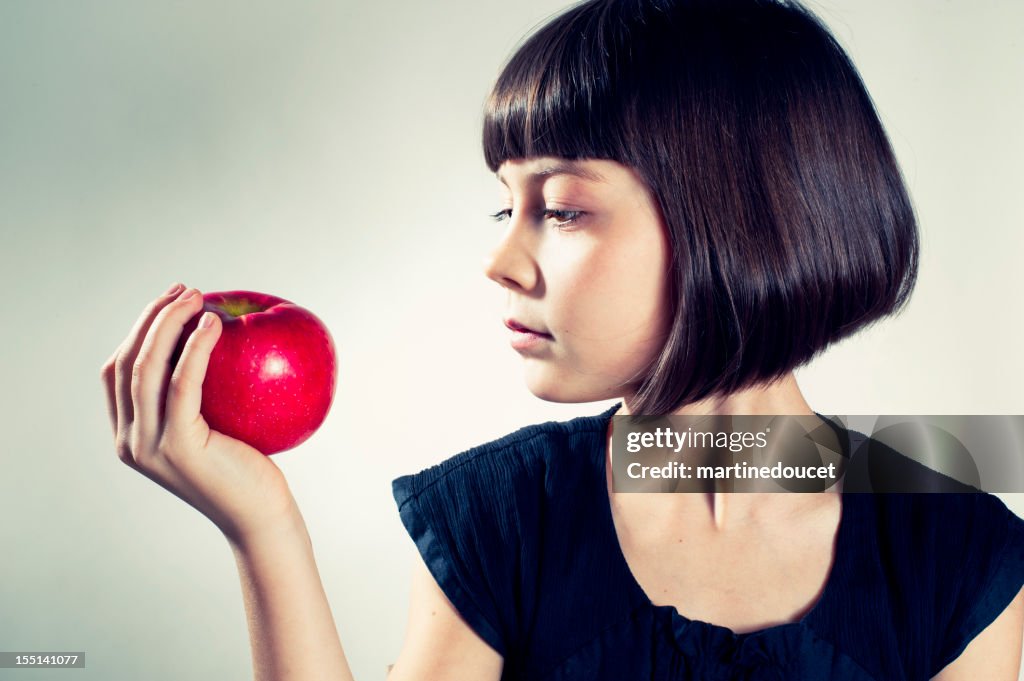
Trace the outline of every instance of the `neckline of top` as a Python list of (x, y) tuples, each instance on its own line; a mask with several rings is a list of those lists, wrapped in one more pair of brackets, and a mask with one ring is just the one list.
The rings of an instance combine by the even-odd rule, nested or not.
[[(798, 621), (786, 622), (747, 632), (738, 633), (726, 626), (687, 617), (678, 611), (674, 605), (656, 605), (642, 587), (629, 567), (615, 528), (607, 485), (606, 471), (607, 437), (610, 419), (621, 406), (620, 402), (604, 412), (594, 417), (599, 425), (606, 427), (594, 430), (600, 437), (596, 457), (598, 474), (601, 521), (610, 538), (612, 559), (621, 573), (625, 575), (629, 588), (641, 603), (655, 612), (670, 615), (677, 637), (686, 631), (699, 629), (700, 633), (728, 640), (738, 644), (746, 640), (786, 634), (790, 630), (807, 627), (808, 621), (817, 615), (825, 603), (832, 598), (837, 587), (838, 575), (844, 562), (850, 559), (853, 526), (857, 523), (849, 517), (854, 513), (856, 494), (848, 494), (844, 487), (840, 492), (840, 517), (836, 533), (834, 552), (827, 579), (817, 600)], [(852, 445), (850, 431), (824, 415), (814, 412), (835, 430), (842, 433), (841, 440), (848, 448)], [(850, 448), (846, 450), (847, 457), (854, 451)]]

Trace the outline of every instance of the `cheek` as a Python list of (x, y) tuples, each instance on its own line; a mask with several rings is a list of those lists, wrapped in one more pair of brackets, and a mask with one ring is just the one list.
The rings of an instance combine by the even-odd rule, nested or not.
[(667, 331), (667, 296), (665, 274), (668, 268), (665, 245), (660, 234), (647, 232), (631, 239), (594, 245), (562, 272), (562, 282), (555, 282), (564, 293), (558, 296), (556, 334), (559, 330), (566, 341), (565, 349), (580, 370), (618, 381), (626, 381), (640, 373), (661, 348)]

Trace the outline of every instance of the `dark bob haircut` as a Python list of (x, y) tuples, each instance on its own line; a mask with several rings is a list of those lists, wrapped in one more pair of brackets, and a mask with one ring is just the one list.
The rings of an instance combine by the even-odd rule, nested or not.
[(655, 197), (672, 251), (672, 271), (666, 273), (672, 320), (665, 346), (640, 379), (634, 414), (661, 416), (691, 402), (779, 379), (833, 343), (904, 307), (918, 274), (918, 235), (914, 211), (888, 138), (855, 66), (819, 18), (797, 2), (782, 0), (590, 0), (575, 4), (534, 32), (507, 61), (486, 102), (482, 144), (488, 168), (496, 172), (505, 160), (546, 156), (613, 160), (635, 170)]

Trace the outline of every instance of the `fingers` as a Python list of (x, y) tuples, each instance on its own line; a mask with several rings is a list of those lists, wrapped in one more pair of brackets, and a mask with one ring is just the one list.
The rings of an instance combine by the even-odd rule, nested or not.
[(181, 284), (175, 284), (166, 292), (148, 305), (136, 321), (128, 335), (101, 370), (108, 393), (108, 406), (113, 422), (115, 437), (118, 441), (120, 451), (121, 435), (128, 431), (134, 415), (130, 394), (131, 367), (140, 344), (153, 319), (162, 307), (171, 301), (176, 293), (181, 290)]
[(114, 437), (117, 438), (117, 406), (115, 382), (115, 365), (117, 357), (120, 352), (120, 345), (118, 348), (104, 364), (101, 368), (101, 378), (106, 392), (108, 413), (112, 428)]
[(130, 393), (134, 411), (133, 436), (143, 452), (151, 451), (159, 436), (160, 422), (163, 417), (164, 405), (161, 399), (162, 387), (170, 370), (169, 363), (171, 355), (185, 325), (202, 307), (202, 296), (198, 290), (190, 288), (184, 291), (170, 303), (162, 306), (145, 335), (132, 366)]
[(172, 289), (152, 302), (145, 308), (119, 349), (113, 371), (117, 421), (116, 430), (119, 438), (123, 437), (133, 420), (134, 412), (131, 396), (131, 383), (133, 366), (143, 340), (157, 314), (168, 304), (173, 301), (181, 288), (180, 284), (176, 289)]
[(202, 395), (202, 387), (206, 374), (211, 353), (220, 336), (222, 322), (216, 313), (208, 312), (200, 320), (199, 325), (187, 340), (171, 377), (166, 400), (166, 425), (169, 438), (182, 440), (198, 436), (205, 440), (209, 433), (208, 426), (204, 432), (176, 430), (191, 428), (200, 418)]

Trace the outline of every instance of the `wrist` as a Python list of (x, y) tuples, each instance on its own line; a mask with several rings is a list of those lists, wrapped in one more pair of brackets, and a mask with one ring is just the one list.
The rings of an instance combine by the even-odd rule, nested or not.
[(310, 544), (309, 534), (303, 516), (296, 505), (290, 510), (275, 517), (273, 521), (261, 523), (257, 526), (233, 532), (224, 532), (225, 536), (234, 553), (247, 553), (260, 550), (266, 547), (272, 550), (278, 550), (283, 546), (299, 544), (305, 546)]

